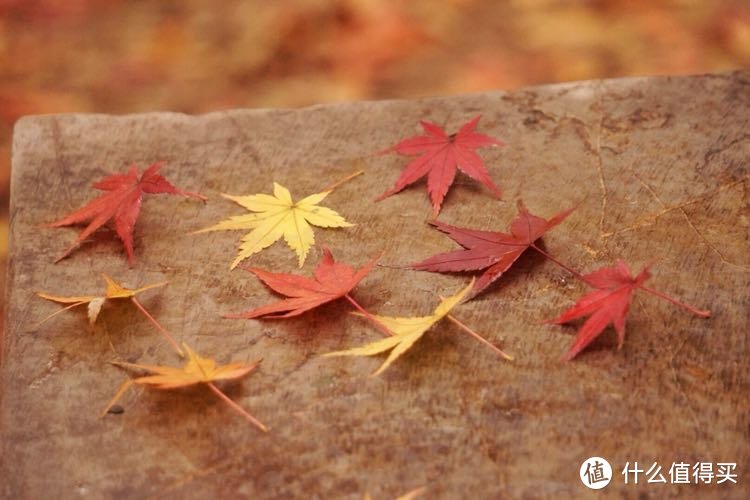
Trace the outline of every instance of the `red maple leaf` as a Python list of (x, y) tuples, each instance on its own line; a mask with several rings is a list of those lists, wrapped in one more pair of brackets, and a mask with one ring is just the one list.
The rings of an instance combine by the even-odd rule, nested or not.
[(596, 290), (584, 296), (560, 316), (548, 323), (562, 324), (586, 316), (590, 316), (581, 327), (572, 346), (564, 358), (568, 360), (572, 359), (594, 340), (611, 323), (618, 334), (618, 348), (622, 347), (625, 334), (625, 322), (633, 292), (639, 289), (667, 300), (701, 317), (710, 317), (710, 311), (699, 310), (689, 305), (676, 300), (658, 291), (645, 286), (644, 282), (652, 276), (647, 265), (637, 276), (633, 277), (629, 268), (623, 261), (618, 259), (613, 267), (603, 267), (581, 278)]
[(263, 318), (286, 318), (296, 316), (339, 298), (345, 298), (380, 329), (389, 335), (394, 334), (377, 320), (352, 298), (350, 293), (373, 268), (381, 256), (374, 258), (358, 271), (346, 264), (335, 262), (329, 249), (324, 247), (322, 258), (314, 272), (313, 279), (292, 274), (270, 272), (256, 268), (249, 268), (248, 271), (254, 274), (270, 288), (276, 292), (287, 297), (277, 302), (239, 313), (224, 315), (228, 318), (244, 319)]
[(504, 274), (528, 247), (534, 249), (572, 273), (577, 274), (536, 245), (536, 241), (549, 230), (560, 223), (573, 211), (575, 207), (564, 211), (547, 220), (530, 213), (521, 200), (517, 204), (519, 213), (510, 225), (509, 233), (485, 231), (462, 228), (435, 221), (430, 223), (465, 248), (464, 249), (438, 254), (418, 263), (411, 265), (412, 269), (435, 272), (459, 272), (484, 270), (483, 274), (477, 279), (469, 299), (475, 296)]
[(140, 211), (143, 193), (156, 194), (161, 193), (183, 195), (199, 199), (203, 201), (208, 200), (200, 194), (179, 190), (157, 172), (164, 165), (162, 161), (149, 166), (139, 178), (136, 165), (132, 165), (127, 173), (108, 176), (93, 184), (94, 188), (106, 191), (106, 193), (94, 199), (84, 206), (65, 217), (49, 225), (51, 227), (58, 227), (89, 222), (87, 226), (78, 236), (76, 240), (56, 261), (61, 260), (67, 256), (82, 242), (111, 219), (113, 220), (116, 233), (122, 241), (128, 256), (129, 267), (134, 266), (133, 241), (133, 230)]
[(428, 175), (427, 186), (432, 202), (434, 216), (438, 214), (446, 194), (454, 179), (457, 169), (483, 184), (498, 198), (501, 194), (500, 190), (491, 179), (482, 159), (474, 150), (483, 147), (505, 145), (501, 141), (474, 131), (481, 116), (480, 114), (461, 127), (457, 133), (449, 135), (438, 125), (425, 121), (420, 122), (426, 134), (410, 137), (383, 151), (385, 153), (394, 151), (407, 156), (420, 155), (408, 164), (392, 188), (378, 197), (376, 202), (400, 191), (424, 176)]

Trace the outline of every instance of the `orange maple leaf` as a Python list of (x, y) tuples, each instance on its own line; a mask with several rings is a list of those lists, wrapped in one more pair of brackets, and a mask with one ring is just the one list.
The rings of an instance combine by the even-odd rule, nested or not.
[(49, 315), (39, 322), (40, 325), (60, 313), (84, 304), (88, 304), (87, 311), (90, 324), (95, 323), (103, 305), (107, 300), (122, 299), (129, 299), (164, 336), (182, 357), (184, 354), (172, 336), (143, 306), (137, 299), (136, 295), (147, 290), (167, 285), (167, 281), (146, 285), (136, 289), (129, 289), (116, 282), (108, 275), (103, 273), (102, 277), (107, 285), (103, 296), (59, 296), (37, 291), (38, 296), (51, 301), (69, 305)]
[(234, 380), (244, 377), (255, 369), (262, 360), (250, 364), (240, 363), (232, 363), (224, 365), (217, 365), (214, 359), (198, 356), (186, 343), (182, 344), (189, 358), (182, 368), (156, 365), (143, 365), (125, 362), (113, 361), (114, 365), (125, 368), (145, 371), (150, 374), (127, 380), (121, 386), (101, 414), (102, 418), (132, 385), (136, 384), (163, 390), (168, 390), (204, 384), (223, 401), (264, 432), (268, 430), (266, 426), (222, 392), (213, 382), (217, 381)]

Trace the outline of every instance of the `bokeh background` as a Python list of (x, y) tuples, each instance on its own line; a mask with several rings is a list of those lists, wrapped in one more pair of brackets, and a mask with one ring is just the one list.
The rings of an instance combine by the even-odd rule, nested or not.
[(7, 250), (8, 191), (12, 126), (20, 116), (39, 113), (84, 112), (121, 113), (167, 110), (195, 113), (239, 107), (296, 107), (315, 103), (365, 99), (406, 98), (512, 88), (541, 83), (638, 75), (702, 73), (750, 67), (750, 0), (587, 0), (519, 0), (497, 1), (469, 0), (300, 0), (0, 0), (0, 260), (0, 280), (4, 273)]

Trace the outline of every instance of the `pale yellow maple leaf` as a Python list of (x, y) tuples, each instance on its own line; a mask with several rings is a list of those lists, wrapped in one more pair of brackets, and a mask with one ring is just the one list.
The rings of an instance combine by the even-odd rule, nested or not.
[(419, 317), (390, 317), (374, 315), (376, 319), (396, 335), (355, 348), (329, 353), (323, 356), (371, 356), (390, 351), (386, 360), (373, 375), (379, 375), (384, 371), (399, 357), (411, 347), (437, 322), (446, 317), (476, 338), (486, 344), (507, 360), (513, 360), (508, 355), (450, 315), (450, 311), (464, 299), (470, 292), (474, 283), (473, 278), (469, 285), (454, 295), (446, 298), (442, 298), (432, 315)]
[(224, 365), (217, 365), (214, 359), (202, 357), (193, 351), (187, 344), (183, 343), (183, 347), (189, 358), (182, 368), (168, 366), (154, 365), (143, 365), (116, 361), (111, 363), (124, 368), (144, 371), (150, 374), (125, 381), (102, 412), (101, 416), (105, 415), (112, 407), (133, 384), (142, 385), (163, 390), (170, 390), (200, 384), (204, 384), (221, 399), (241, 414), (249, 421), (265, 432), (267, 427), (223, 393), (213, 382), (235, 380), (244, 377), (252, 371), (259, 365), (260, 361), (251, 364), (241, 363), (232, 363)]
[(172, 345), (179, 354), (184, 355), (176, 342), (166, 329), (149, 313), (137, 299), (136, 295), (148, 290), (166, 285), (166, 281), (147, 285), (134, 289), (127, 288), (119, 284), (106, 274), (102, 273), (102, 277), (106, 284), (106, 289), (102, 296), (89, 295), (83, 296), (61, 296), (40, 292), (36, 293), (40, 297), (54, 302), (67, 305), (63, 308), (49, 315), (39, 322), (40, 325), (58, 314), (81, 305), (87, 304), (87, 314), (89, 323), (93, 325), (96, 321), (103, 305), (107, 300), (120, 299), (129, 299), (158, 329)]
[(324, 228), (336, 228), (353, 226), (334, 210), (317, 205), (331, 192), (332, 188), (308, 196), (294, 203), (288, 188), (274, 182), (274, 195), (260, 194), (241, 196), (222, 194), (224, 198), (233, 201), (252, 213), (233, 216), (210, 227), (195, 232), (198, 233), (225, 230), (252, 230), (242, 237), (238, 255), (231, 265), (232, 270), (243, 260), (271, 245), (282, 238), (297, 253), (300, 267), (304, 264), (307, 255), (315, 240), (311, 225)]

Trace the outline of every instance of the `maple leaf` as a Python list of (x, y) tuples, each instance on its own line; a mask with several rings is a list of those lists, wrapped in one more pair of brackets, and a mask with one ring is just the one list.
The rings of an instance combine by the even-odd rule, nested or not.
[(154, 365), (144, 365), (115, 361), (111, 363), (122, 368), (146, 371), (150, 374), (125, 381), (115, 395), (102, 412), (101, 416), (105, 415), (111, 408), (133, 384), (142, 385), (163, 390), (169, 390), (201, 384), (205, 384), (216, 395), (245, 418), (266, 433), (267, 427), (222, 392), (213, 382), (219, 381), (234, 380), (244, 377), (256, 368), (261, 360), (251, 364), (237, 363), (217, 366), (215, 360), (202, 357), (195, 353), (187, 344), (183, 343), (184, 350), (188, 353), (188, 360), (182, 368)]
[(469, 285), (454, 295), (446, 298), (441, 298), (441, 302), (434, 311), (432, 315), (420, 317), (390, 317), (374, 315), (374, 318), (395, 334), (384, 339), (370, 343), (364, 346), (325, 354), (326, 357), (335, 356), (371, 356), (390, 351), (389, 357), (373, 375), (378, 376), (411, 347), (436, 323), (446, 317), (456, 324), (462, 329), (488, 346), (505, 359), (512, 360), (513, 358), (469, 328), (450, 314), (451, 310), (469, 294), (474, 284), (473, 279)]
[(705, 318), (710, 316), (710, 311), (699, 310), (668, 296), (661, 292), (645, 286), (644, 282), (651, 277), (650, 266), (646, 266), (637, 276), (633, 277), (629, 268), (623, 261), (618, 259), (613, 267), (603, 267), (582, 277), (585, 282), (597, 290), (584, 296), (560, 316), (548, 323), (562, 324), (586, 316), (590, 316), (581, 327), (572, 346), (566, 355), (566, 360), (571, 360), (601, 334), (609, 324), (613, 324), (618, 336), (618, 348), (622, 347), (625, 334), (625, 321), (633, 293), (638, 289), (657, 296), (686, 309), (694, 314)]
[(445, 196), (453, 182), (457, 169), (486, 186), (497, 199), (501, 196), (500, 190), (491, 179), (482, 159), (475, 151), (477, 148), (492, 146), (504, 146), (502, 142), (486, 135), (474, 132), (481, 114), (463, 125), (457, 133), (449, 135), (438, 125), (427, 121), (420, 122), (426, 134), (410, 137), (383, 151), (385, 153), (394, 151), (407, 156), (420, 155), (408, 164), (391, 189), (385, 192), (375, 200), (379, 201), (398, 192), (427, 174), (427, 187), (433, 206), (433, 215), (438, 215)]
[(464, 249), (435, 255), (425, 260), (410, 266), (412, 269), (435, 272), (458, 272), (484, 270), (483, 274), (476, 280), (474, 288), (468, 298), (474, 297), (503, 275), (528, 248), (533, 249), (574, 274), (579, 275), (536, 245), (536, 241), (549, 230), (563, 221), (575, 208), (571, 208), (560, 213), (547, 220), (530, 213), (520, 199), (517, 203), (519, 213), (510, 225), (509, 233), (485, 231), (457, 227), (436, 221), (430, 223), (465, 248)]
[(43, 292), (37, 292), (37, 295), (45, 299), (62, 304), (67, 304), (67, 306), (51, 314), (38, 323), (40, 325), (58, 314), (81, 305), (87, 304), (87, 313), (90, 325), (95, 323), (103, 305), (107, 300), (124, 299), (129, 299), (164, 336), (182, 357), (183, 353), (169, 332), (157, 322), (155, 318), (149, 313), (137, 299), (136, 295), (148, 290), (166, 285), (167, 281), (147, 285), (133, 290), (122, 286), (106, 274), (101, 275), (107, 285), (103, 296), (88, 295), (84, 296), (62, 296), (54, 295)]
[(263, 194), (237, 196), (222, 194), (223, 197), (235, 202), (252, 213), (243, 215), (233, 216), (210, 227), (193, 232), (194, 234), (212, 231), (252, 229), (242, 239), (239, 253), (230, 266), (232, 270), (243, 260), (268, 247), (283, 237), (289, 247), (297, 253), (300, 267), (302, 267), (310, 249), (314, 243), (314, 235), (311, 225), (326, 228), (348, 227), (353, 226), (334, 210), (318, 205), (336, 186), (364, 172), (359, 171), (338, 182), (321, 192), (310, 195), (294, 203), (288, 188), (274, 182), (274, 196)]
[(254, 274), (270, 288), (276, 292), (288, 297), (277, 302), (241, 313), (224, 315), (225, 318), (242, 319), (267, 318), (268, 319), (293, 317), (343, 297), (365, 316), (373, 320), (376, 326), (389, 336), (393, 334), (375, 319), (349, 294), (373, 268), (382, 256), (375, 257), (358, 271), (346, 264), (336, 262), (328, 248), (324, 247), (322, 257), (311, 278), (285, 273), (272, 273), (255, 267), (247, 270)]
[(136, 165), (132, 165), (127, 173), (108, 176), (93, 185), (93, 187), (107, 192), (62, 219), (48, 225), (52, 227), (60, 227), (89, 222), (75, 241), (55, 262), (59, 261), (66, 257), (87, 238), (110, 220), (113, 220), (116, 233), (122, 241), (127, 253), (129, 266), (134, 266), (133, 237), (133, 230), (140, 212), (143, 194), (172, 194), (192, 197), (204, 201), (208, 199), (199, 194), (178, 189), (157, 173), (164, 163), (160, 162), (148, 166), (139, 179)]

